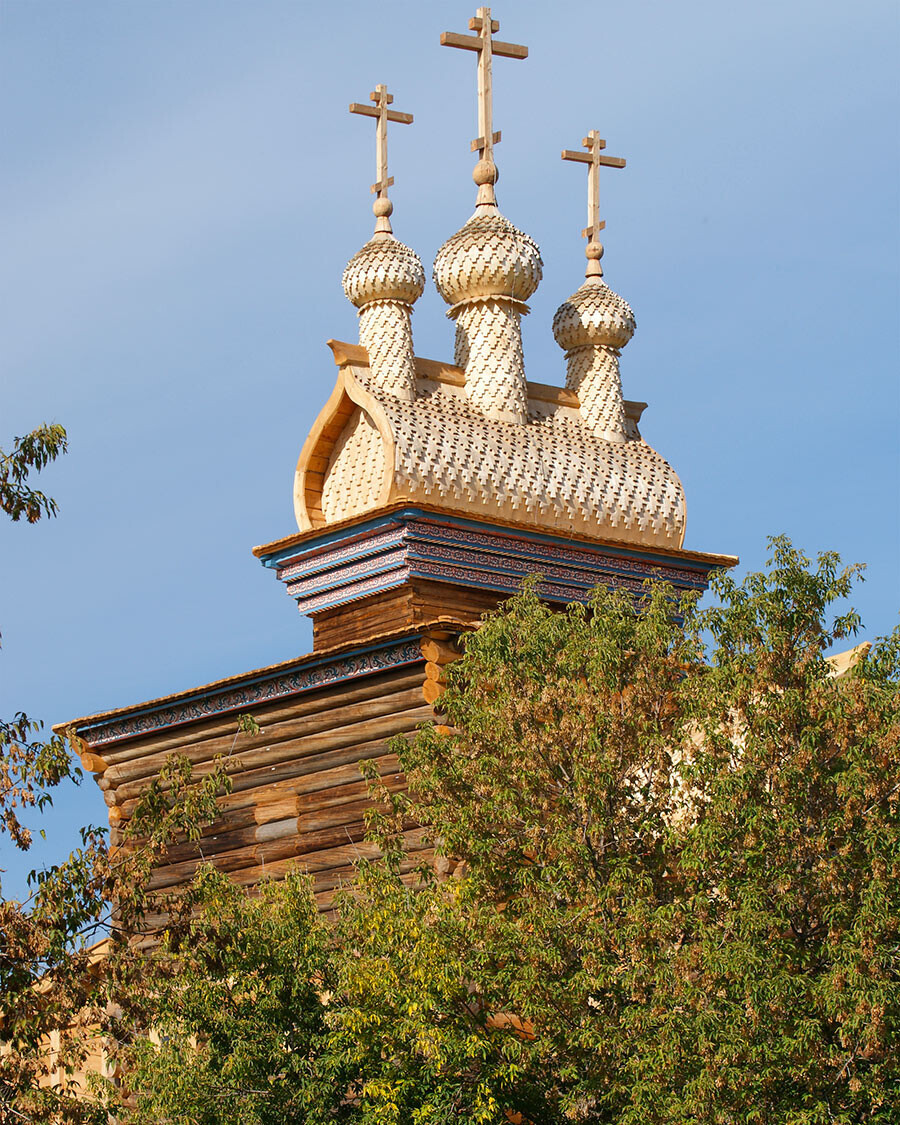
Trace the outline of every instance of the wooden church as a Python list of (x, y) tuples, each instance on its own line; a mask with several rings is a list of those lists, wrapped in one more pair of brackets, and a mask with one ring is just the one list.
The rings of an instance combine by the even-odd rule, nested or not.
[[(373, 759), (389, 787), (405, 784), (389, 741), (434, 719), (445, 664), (459, 652), (461, 634), (536, 573), (542, 599), (560, 605), (584, 599), (598, 582), (638, 592), (646, 578), (661, 578), (680, 590), (704, 590), (711, 568), (734, 565), (737, 559), (684, 550), (686, 502), (678, 474), (641, 436), (638, 424), (646, 404), (622, 397), (619, 356), (636, 329), (632, 309), (602, 278), (599, 209), (599, 169), (624, 167), (624, 160), (606, 156), (600, 134), (589, 132), (581, 151), (565, 151), (562, 158), (586, 164), (588, 176), (587, 268), (584, 283), (558, 307), (551, 327), (567, 364), (564, 387), (526, 378), (520, 322), (543, 275), (539, 246), (500, 212), (495, 194), (492, 58), (525, 59), (528, 48), (493, 38), (500, 25), (481, 7), (464, 34), (444, 33), (441, 43), (476, 53), (478, 116), (475, 212), (437, 251), (432, 277), (455, 325), (454, 362), (420, 358), (414, 350), (410, 316), (427, 283), (420, 257), (392, 235), (387, 152), (388, 123), (412, 123), (412, 115), (397, 112), (384, 85), (351, 111), (376, 120), (375, 233), (345, 267), (342, 287), (359, 314), (359, 343), (330, 342), (338, 374), (329, 397), (323, 373), (323, 407), (300, 453), (294, 484), (295, 531), (253, 551), (314, 623), (312, 653), (162, 698), (60, 724), (81, 739), (83, 765), (94, 774), (108, 804), (113, 844), (148, 783), (172, 752), (187, 756), (201, 775), (226, 757), (234, 785), (199, 844), (174, 846), (153, 879), (159, 889), (187, 881), (202, 858), (249, 886), (299, 865), (313, 875), (318, 903), (326, 909), (339, 885), (352, 877), (355, 860), (376, 853), (365, 837), (366, 788), (358, 763)], [(250, 714), (259, 733), (238, 733), (238, 717)]]

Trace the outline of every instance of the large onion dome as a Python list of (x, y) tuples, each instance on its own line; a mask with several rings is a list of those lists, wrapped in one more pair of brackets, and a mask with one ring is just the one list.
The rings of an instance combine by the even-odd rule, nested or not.
[(524, 302), (536, 291), (542, 276), (542, 262), (538, 246), (528, 235), (518, 229), (496, 209), (482, 207), (438, 249), (434, 264), (434, 282), (441, 296), (449, 305), (484, 297), (505, 297)]

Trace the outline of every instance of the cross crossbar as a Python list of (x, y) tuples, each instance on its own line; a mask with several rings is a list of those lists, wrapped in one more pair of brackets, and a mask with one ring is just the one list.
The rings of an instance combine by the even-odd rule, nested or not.
[[(483, 47), (483, 36), (471, 36), (450, 32), (443, 32), (440, 37), (441, 45), (477, 51), (481, 51)], [(528, 57), (529, 47), (492, 39), (491, 46), (492, 54), (517, 59), (524, 59)]]
[[(413, 115), (389, 109), (393, 98), (384, 84), (379, 84), (369, 96), (374, 105), (351, 103), (348, 110), (352, 113), (376, 118), (376, 181), (371, 187), (371, 191), (377, 194), (375, 209), (377, 219), (376, 232), (391, 233), (389, 218), (393, 206), (387, 199), (387, 190), (395, 181), (388, 174), (387, 135), (387, 123), (412, 124), (414, 119)], [(380, 200), (386, 200), (384, 204), (379, 203)]]
[[(378, 107), (357, 103), (351, 103), (348, 110), (352, 113), (377, 118), (381, 115), (381, 111)], [(412, 124), (414, 119), (413, 115), (392, 110), (387, 110), (386, 117), (388, 121), (405, 124)]]
[(500, 141), (500, 133), (493, 130), (492, 77), (492, 59), (494, 55), (516, 59), (528, 58), (528, 50), (526, 46), (494, 40), (492, 34), (500, 29), (499, 21), (491, 19), (491, 8), (481, 6), (469, 21), (469, 29), (478, 33), (474, 36), (446, 31), (439, 36), (441, 45), (474, 51), (477, 53), (477, 77), (478, 137), (472, 143), (472, 150), (479, 152), (481, 160), (493, 163), (493, 145)]
[(596, 243), (599, 232), (605, 228), (605, 222), (599, 219), (599, 167), (623, 168), (627, 165), (625, 159), (603, 155), (601, 150), (605, 148), (606, 142), (596, 130), (592, 130), (582, 143), (587, 152), (563, 150), (561, 154), (562, 159), (588, 165), (588, 225), (581, 234)]

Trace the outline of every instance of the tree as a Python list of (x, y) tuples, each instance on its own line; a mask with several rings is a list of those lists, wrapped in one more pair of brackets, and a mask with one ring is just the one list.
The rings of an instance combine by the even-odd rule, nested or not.
[[(900, 631), (879, 642), (848, 676), (835, 678), (824, 654), (859, 627), (853, 611), (833, 615), (858, 572), (825, 553), (814, 567), (784, 539), (775, 539), (768, 570), (737, 583), (725, 573), (714, 578), (715, 607), (674, 606), (671, 589), (656, 585), (636, 607), (624, 593), (596, 590), (589, 609), (549, 610), (530, 589), (507, 604), (470, 637), (444, 697), (445, 721), (396, 746), (411, 786), (408, 795), (379, 794), (394, 814), (374, 819), (390, 863), (366, 865), (338, 927), (338, 1000), (331, 1015), (333, 1051), (358, 1070), (359, 1120), (422, 1125), (450, 1120), (615, 1123), (752, 1122), (805, 1124), (897, 1121), (900, 1110), (900, 706)], [(413, 894), (398, 874), (400, 827), (411, 820), (428, 826), (444, 875), (421, 871), (422, 889)]]
[[(418, 1125), (449, 1122), (617, 1125), (644, 1124), (889, 1125), (900, 1113), (900, 630), (876, 643), (839, 677), (825, 654), (858, 630), (855, 612), (836, 613), (859, 571), (826, 553), (813, 565), (785, 539), (775, 539), (768, 570), (737, 582), (724, 573), (712, 581), (717, 603), (705, 611), (663, 585), (649, 585), (641, 599), (598, 588), (588, 607), (549, 610), (529, 587), (486, 620), (451, 669), (442, 720), (395, 744), (409, 782), (408, 793), (385, 793), (374, 778), (371, 828), (385, 858), (359, 866), (358, 881), (341, 898), (332, 930), (317, 916), (308, 882), (299, 874), (251, 893), (206, 868), (185, 895), (165, 906), (170, 918), (155, 949), (137, 951), (120, 924), (101, 988), (83, 996), (116, 1048), (124, 1085), (102, 1087), (88, 1107), (35, 1091), (33, 1076), (7, 1103), (32, 1120), (151, 1122)], [(197, 796), (186, 763), (172, 763), (169, 776), (153, 786), (129, 847), (106, 861), (152, 865), (156, 848), (212, 811), (215, 782)], [(38, 881), (50, 906), (48, 934), (70, 958), (73, 932), (60, 886), (72, 876), (50, 873)], [(134, 879), (117, 874), (99, 896), (122, 894), (121, 918), (142, 918), (147, 904), (139, 865)], [(403, 856), (402, 830), (424, 824), (436, 857), (409, 878)], [(68, 964), (61, 951), (57, 1015), (76, 1010)], [(44, 1012), (35, 1000), (18, 1033), (31, 1051)], [(18, 995), (35, 995), (33, 973)]]
[(174, 1121), (211, 1125), (285, 1125), (290, 1122), (323, 1123), (347, 1119), (352, 1109), (345, 1096), (351, 1080), (328, 1051), (326, 1015), (334, 984), (330, 929), (317, 911), (307, 878), (294, 874), (279, 882), (266, 882), (254, 896), (209, 865), (201, 868), (172, 918), (163, 941), (145, 960), (140, 991), (121, 994), (115, 1025), (128, 1032), (117, 1056), (133, 1095), (118, 1110), (119, 1118), (137, 1125)]
[[(173, 758), (148, 788), (117, 849), (109, 848), (106, 829), (89, 826), (81, 829), (81, 843), (63, 863), (30, 874), (31, 894), (25, 903), (0, 896), (0, 1122), (106, 1122), (109, 1097), (95, 1098), (82, 1086), (55, 1083), (56, 1076), (79, 1072), (108, 1020), (111, 987), (141, 991), (143, 957), (131, 939), (145, 928), (145, 914), (150, 903), (157, 912), (169, 905), (150, 898), (147, 889), (150, 873), (171, 840), (198, 837), (200, 825), (216, 816), (216, 794), (229, 783), (220, 769), (195, 785), (187, 761)], [(18, 850), (27, 851), (33, 838), (22, 817), (50, 808), (54, 788), (67, 778), (79, 784), (82, 777), (62, 738), (40, 739), (41, 724), (20, 713), (0, 724), (0, 830)], [(29, 484), (29, 473), (39, 471), (67, 450), (66, 432), (60, 425), (48, 425), (14, 441), (12, 453), (0, 452), (0, 507), (15, 522), (24, 517), (30, 523), (57, 513), (57, 503)], [(91, 943), (107, 938), (101, 966)]]
[[(31, 843), (31, 833), (19, 818), (22, 810), (28, 808), (45, 809), (51, 801), (50, 791), (64, 779), (80, 780), (80, 772), (73, 768), (62, 741), (55, 737), (46, 742), (38, 739), (42, 725), (20, 712), (10, 720), (0, 720), (0, 831), (6, 832), (16, 848), (27, 850)], [(16, 522), (24, 517), (30, 524), (58, 513), (56, 502), (29, 484), (29, 473), (38, 472), (67, 450), (67, 434), (61, 425), (54, 424), (42, 426), (24, 437), (14, 439), (12, 451), (8, 454), (0, 448), (0, 509)]]

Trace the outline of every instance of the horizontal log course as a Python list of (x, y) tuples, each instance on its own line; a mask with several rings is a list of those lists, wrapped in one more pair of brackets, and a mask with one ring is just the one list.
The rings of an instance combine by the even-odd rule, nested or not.
[[(244, 888), (250, 898), (258, 897), (261, 883), (281, 879), (294, 870), (298, 870), (309, 878), (311, 892), (321, 908), (320, 896), (328, 896), (324, 903), (329, 906), (343, 890), (351, 888), (356, 878), (356, 863), (342, 863), (338, 866), (327, 867), (314, 873), (304, 869), (302, 861), (288, 860), (275, 865), (246, 869), (236, 874), (232, 880)], [(432, 863), (434, 856), (433, 849), (419, 846), (412, 839), (409, 844), (410, 852), (400, 861), (399, 872), (405, 884), (412, 885), (418, 880), (417, 870), (422, 863)], [(151, 945), (158, 940), (169, 923), (170, 917), (167, 913), (149, 910), (143, 917), (134, 932), (139, 944)], [(366, 852), (364, 859), (378, 858), (369, 845), (362, 845)], [(195, 909), (194, 916), (200, 913)]]
[(428, 662), (438, 664), (447, 664), (459, 659), (462, 654), (458, 648), (452, 642), (428, 638), (422, 641), (422, 651), (424, 659)]
[[(348, 681), (346, 685), (333, 685), (311, 691), (300, 698), (293, 698), (273, 703), (249, 704), (240, 713), (252, 714), (261, 728), (309, 715), (315, 715), (338, 706), (379, 698), (415, 687), (421, 681), (421, 672), (414, 667), (405, 667), (367, 676), (361, 682)], [(237, 733), (238, 713), (231, 713), (225, 716), (199, 719), (178, 728), (135, 737), (113, 744), (104, 744), (101, 755), (110, 767), (157, 753), (164, 754), (179, 753), (202, 741), (220, 739), (221, 752), (227, 753)], [(258, 736), (240, 734), (237, 744), (243, 748), (243, 740)]]
[(295, 857), (300, 857), (311, 852), (319, 853), (329, 848), (358, 843), (364, 840), (368, 830), (362, 820), (319, 831), (304, 833), (285, 839), (275, 840), (258, 845), (256, 854), (260, 863), (268, 863)]
[[(319, 708), (315, 713), (267, 724), (258, 734), (242, 734), (238, 736), (205, 738), (183, 748), (178, 752), (195, 766), (219, 759), (258, 763), (279, 759), (280, 747), (293, 746), (298, 738), (327, 733), (371, 719), (375, 719), (414, 707), (418, 702), (417, 688), (421, 681), (421, 673), (413, 686), (375, 698)], [(172, 754), (172, 750), (156, 750), (139, 758), (108, 767), (102, 779), (116, 787), (156, 776)]]
[[(303, 737), (290, 739), (269, 747), (236, 755), (229, 767), (234, 789), (239, 790), (309, 772), (321, 767), (329, 754), (334, 756), (334, 766), (351, 760), (354, 747), (371, 743), (391, 737), (396, 734), (412, 732), (422, 723), (431, 718), (430, 712), (420, 704), (420, 695), (418, 704), (373, 718), (347, 724)], [(147, 788), (147, 778), (121, 783), (116, 792), (121, 805), (138, 798)], [(215, 762), (205, 761), (195, 766), (194, 777), (199, 778), (214, 772)]]
[[(265, 879), (283, 878), (288, 872), (297, 870), (311, 875), (315, 878), (343, 869), (352, 871), (360, 860), (378, 860), (382, 853), (377, 844), (365, 840), (358, 843), (330, 849), (317, 853), (309, 853), (300, 858), (292, 858), (238, 870), (231, 875), (232, 880), (240, 885), (253, 885)], [(405, 848), (416, 862), (430, 854), (426, 849), (425, 829), (417, 828), (403, 833), (402, 837)]]
[(279, 795), (272, 800), (267, 800), (267, 791), (261, 788), (258, 798), (259, 802), (251, 809), (236, 809), (229, 815), (236, 816), (250, 815), (258, 826), (281, 820), (292, 816), (296, 816), (298, 799), (296, 794)]
[(201, 842), (201, 848), (186, 844), (174, 846), (167, 854), (167, 860), (177, 857), (175, 861), (157, 865), (147, 887), (153, 891), (175, 886), (190, 879), (199, 865), (211, 861), (220, 871), (233, 872), (249, 865), (264, 865), (313, 853), (319, 853), (348, 844), (356, 844), (364, 841), (368, 829), (361, 818), (352, 822), (320, 830), (290, 834), (282, 838), (259, 842), (252, 838), (241, 843), (235, 838), (226, 841), (227, 846), (219, 850), (213, 844)]
[(249, 825), (237, 827), (227, 822), (216, 822), (221, 825), (219, 832), (206, 834), (198, 841), (186, 841), (172, 845), (166, 850), (165, 865), (201, 857), (214, 861), (220, 854), (252, 845), (287, 839), (293, 839), (311, 833), (317, 833), (343, 826), (363, 825), (366, 809), (377, 807), (386, 812), (386, 806), (376, 804), (369, 798), (358, 801), (271, 821), (258, 824), (251, 818)]
[(306, 812), (296, 818), (296, 830), (303, 833), (320, 831), (346, 824), (350, 824), (357, 820), (364, 821), (367, 810), (372, 809), (382, 812), (388, 812), (388, 806), (382, 802), (375, 802), (370, 797), (358, 801)]
[(315, 775), (339, 766), (350, 765), (356, 767), (356, 775), (360, 776), (358, 763), (364, 760), (377, 758), (385, 755), (392, 739), (396, 734), (411, 733), (419, 723), (417, 719), (407, 730), (391, 730), (388, 738), (378, 738), (371, 741), (354, 742), (335, 749), (330, 749), (298, 759), (236, 774), (232, 779), (234, 794), (249, 790), (257, 791), (256, 798), (261, 787), (290, 780), (297, 777)]
[[(345, 784), (314, 792), (297, 794), (297, 813), (300, 817), (306, 812), (333, 807), (365, 797), (369, 794), (370, 782), (365, 779), (360, 779)], [(406, 779), (399, 769), (399, 762), (396, 755), (391, 754), (372, 761), (379, 774), (379, 784), (384, 785), (391, 793), (406, 788)]]
[[(242, 808), (255, 808), (262, 795), (266, 801), (292, 795), (308, 799), (313, 803), (319, 799), (318, 795), (333, 790), (338, 790), (349, 784), (367, 784), (361, 776), (359, 760), (337, 767), (333, 767), (309, 774), (296, 776), (267, 786), (233, 792), (219, 798), (219, 807), (224, 817), (231, 810)], [(376, 772), (383, 776), (399, 774), (399, 760), (395, 753), (379, 754), (375, 753), (370, 756)], [(137, 798), (122, 806), (124, 815), (130, 815), (137, 804)]]
[[(325, 870), (352, 865), (360, 859), (377, 859), (381, 854), (378, 844), (365, 840), (362, 832), (358, 840), (348, 839), (345, 833), (340, 842), (331, 846), (327, 843), (308, 851), (296, 851), (293, 855), (267, 856), (258, 854), (259, 845), (226, 854), (216, 859), (216, 868), (230, 875), (233, 881), (242, 885), (254, 884), (265, 878), (281, 878), (290, 870), (298, 869), (314, 874)], [(167, 889), (189, 881), (203, 859), (181, 862), (156, 870), (149, 884), (149, 890), (156, 891)], [(419, 846), (424, 837), (424, 829), (414, 828), (402, 833), (403, 840), (411, 850)], [(312, 833), (302, 846), (313, 843)]]
[(422, 695), (428, 705), (434, 705), (446, 689), (444, 684), (432, 679), (427, 679), (424, 683), (421, 689)]
[[(359, 762), (351, 762), (346, 765), (331, 767), (312, 774), (304, 774), (268, 785), (219, 796), (218, 805), (223, 820), (240, 809), (254, 811), (260, 802), (270, 802), (290, 798), (298, 798), (297, 808), (298, 814), (305, 807), (314, 808), (319, 801), (327, 802), (333, 798), (338, 801), (351, 799), (348, 793), (368, 792), (368, 782), (361, 776)], [(390, 779), (391, 784), (402, 790), (403, 783), (399, 783), (399, 760), (396, 754), (373, 754), (370, 759), (377, 774)], [(137, 798), (120, 806), (123, 821), (131, 817), (137, 804)], [(351, 786), (361, 786), (354, 791)]]

